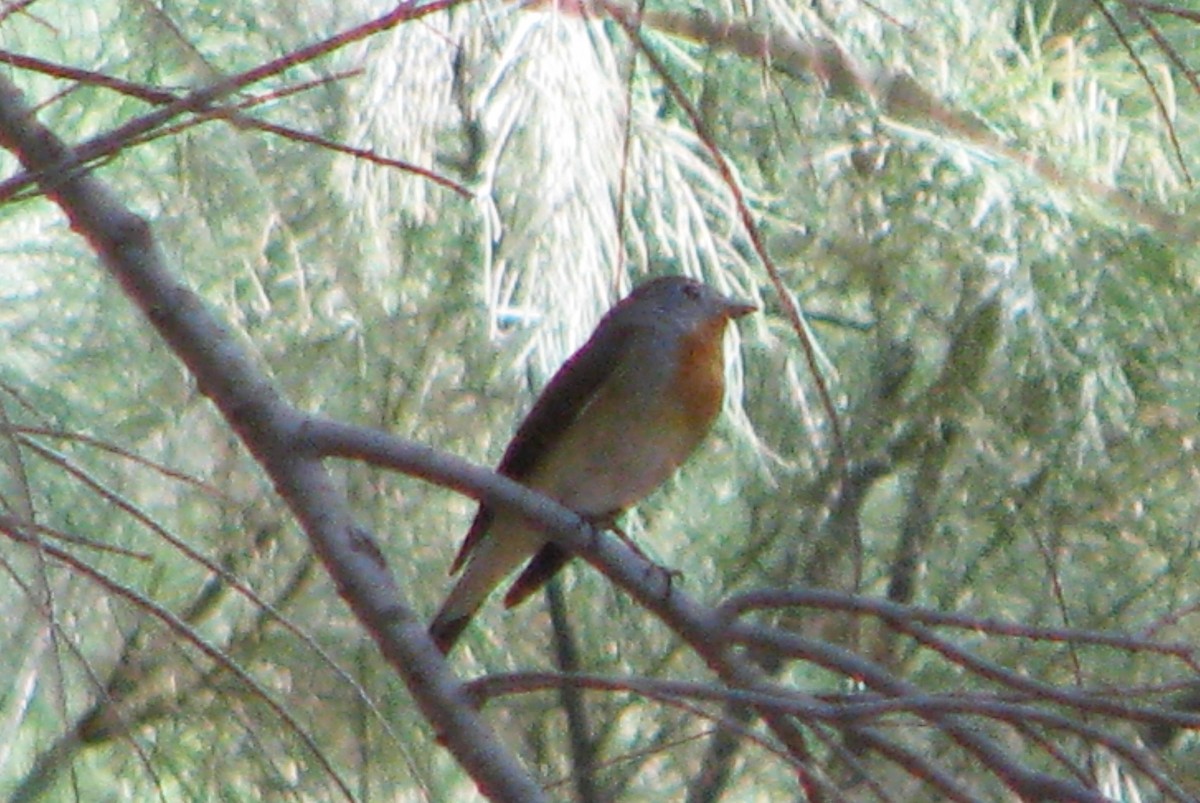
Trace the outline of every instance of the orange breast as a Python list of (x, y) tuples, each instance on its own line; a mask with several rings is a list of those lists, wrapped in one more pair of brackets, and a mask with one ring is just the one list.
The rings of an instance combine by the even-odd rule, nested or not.
[(705, 324), (684, 338), (675, 387), (679, 390), (679, 401), (687, 420), (688, 426), (702, 436), (712, 424), (721, 408), (724, 392), (724, 365), (722, 345), (725, 321), (718, 318)]

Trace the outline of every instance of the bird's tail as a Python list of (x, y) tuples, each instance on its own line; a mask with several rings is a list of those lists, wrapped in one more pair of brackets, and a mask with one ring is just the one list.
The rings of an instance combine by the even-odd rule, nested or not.
[(430, 625), (429, 634), (441, 652), (445, 655), (449, 653), (472, 618), (474, 611), (459, 615), (444, 610), (439, 612)]
[(499, 528), (494, 528), (472, 552), (462, 574), (431, 623), (429, 630), (430, 635), (444, 655), (450, 651), (477, 611), (500, 582), (540, 547), (541, 542), (531, 543), (525, 534), (496, 532)]

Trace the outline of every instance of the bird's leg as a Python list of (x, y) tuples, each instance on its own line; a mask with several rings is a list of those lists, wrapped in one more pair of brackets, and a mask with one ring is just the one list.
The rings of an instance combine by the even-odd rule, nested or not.
[(680, 570), (669, 567), (657, 562), (646, 554), (637, 544), (616, 522), (618, 511), (589, 519), (595, 531), (607, 530), (612, 532), (636, 554), (653, 567), (664, 574), (666, 580), (668, 596), (676, 578), (683, 579), (683, 574)]

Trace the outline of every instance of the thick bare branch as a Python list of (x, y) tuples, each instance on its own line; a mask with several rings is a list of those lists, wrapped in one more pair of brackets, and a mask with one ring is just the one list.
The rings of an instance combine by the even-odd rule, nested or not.
[(202, 393), (209, 397), (272, 479), (277, 490), (304, 529), (346, 601), (411, 690), (416, 701), (442, 739), (486, 793), (498, 800), (535, 801), (543, 798), (540, 788), (504, 747), (495, 733), (482, 722), (425, 632), (423, 623), (403, 600), (381, 554), (371, 537), (354, 524), (347, 503), (320, 462), (298, 448), (304, 417), (290, 405), (200, 299), (170, 272), (146, 222), (126, 209), (105, 186), (91, 176), (69, 171), (78, 158), (53, 133), (38, 123), (16, 87), (0, 77), (0, 145), (16, 154), (28, 171), (41, 177), (43, 189), (65, 212), (73, 229), (86, 239), (112, 275), (194, 377)]

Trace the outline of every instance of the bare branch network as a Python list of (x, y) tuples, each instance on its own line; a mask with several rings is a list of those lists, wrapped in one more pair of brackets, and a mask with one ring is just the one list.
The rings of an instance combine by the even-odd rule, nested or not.
[[(1173, 704), (1191, 693), (1191, 683), (1137, 687), (1075, 676), (1058, 683), (1031, 677), (988, 657), (994, 644), (1109, 651), (1154, 658), (1182, 677), (1200, 676), (1195, 646), (1160, 638), (1153, 623), (1141, 634), (1065, 627), (1050, 628), (953, 613), (857, 594), (793, 587), (752, 590), (708, 606), (619, 540), (593, 528), (569, 510), (487, 469), (416, 441), (299, 410), (163, 253), (152, 228), (91, 172), (101, 161), (141, 144), (215, 121), (276, 135), (413, 173), (465, 197), (467, 184), (417, 165), (253, 118), (251, 107), (288, 96), (284, 90), (226, 105), (232, 95), (351, 43), (456, 6), (457, 2), (401, 6), (386, 16), (185, 96), (7, 51), (0, 59), (12, 67), (97, 86), (154, 104), (158, 109), (85, 142), (68, 144), (43, 125), (11, 78), (0, 75), (0, 144), (18, 158), (25, 171), (0, 183), (0, 203), (17, 204), (43, 194), (58, 207), (265, 472), (355, 617), (406, 687), (437, 738), (489, 799), (513, 801), (550, 800), (550, 793), (481, 710), (516, 696), (578, 689), (592, 695), (635, 696), (688, 715), (703, 736), (730, 734), (759, 760), (786, 765), (806, 800), (894, 799), (884, 775), (906, 776), (940, 799), (974, 801), (1001, 787), (1023, 800), (1102, 801), (1113, 799), (1096, 766), (1113, 767), (1166, 800), (1193, 801), (1198, 796), (1166, 768), (1152, 733), (1200, 728), (1197, 706)], [(621, 677), (587, 671), (495, 673), (471, 681), (458, 677), (427, 636), (426, 623), (388, 565), (391, 557), (358, 518), (330, 465), (332, 459), (376, 467), (428, 481), (492, 505), (514, 508), (664, 623), (711, 674), (707, 680)], [(803, 318), (719, 143), (643, 34), (675, 35), (763, 62), (793, 78), (821, 78), (831, 96), (880, 102), (885, 114), (908, 126), (920, 119), (1009, 158), (1022, 156), (910, 79), (873, 79), (832, 43), (758, 34), (739, 23), (661, 12), (640, 16), (631, 9), (601, 1), (591, 11), (614, 18), (678, 102), (733, 195), (741, 222), (815, 375), (832, 430), (839, 420)], [(354, 799), (353, 785), (326, 759), (319, 740), (243, 666), (179, 615), (90, 567), (77, 552), (109, 548), (5, 513), (0, 531), (47, 562), (61, 564), (151, 615), (262, 701), (322, 764), (344, 797)], [(307, 638), (279, 606), (240, 582), (234, 573), (164, 530), (161, 535), (298, 637)], [(829, 471), (829, 527), (841, 526), (863, 503), (853, 478), (870, 467), (852, 463)], [(849, 649), (794, 626), (798, 620), (825, 617), (877, 631), (872, 652)], [(1104, 199), (1143, 223), (1194, 238), (1194, 222), (1141, 204), (1106, 186)], [(43, 442), (73, 434), (0, 423), (6, 438), (54, 462)], [(119, 717), (93, 720), (80, 739), (137, 741)], [(907, 679), (906, 665), (936, 664), (947, 685), (928, 689)], [(1041, 176), (1095, 190), (1040, 158), (1024, 161)], [(903, 434), (890, 444), (889, 460), (910, 459)], [(104, 497), (136, 518), (140, 510), (113, 494)], [(963, 765), (979, 767), (986, 783), (962, 775)], [(840, 431), (832, 465), (846, 459)], [(972, 320), (986, 330), (991, 308)], [(1137, 3), (1130, 7), (1159, 12), (1157, 4)], [(150, 557), (126, 549), (131, 561)], [(201, 484), (195, 492), (221, 494)]]

